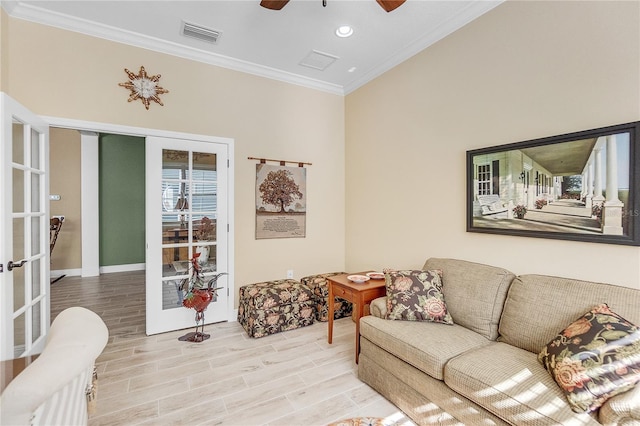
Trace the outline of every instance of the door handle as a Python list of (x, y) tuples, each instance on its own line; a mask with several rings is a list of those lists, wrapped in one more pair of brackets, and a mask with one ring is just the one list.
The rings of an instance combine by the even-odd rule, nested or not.
[(15, 264), (13, 261), (9, 261), (7, 265), (7, 267), (8, 271), (12, 271), (14, 268), (18, 268), (23, 266), (27, 261), (28, 260), (24, 259)]

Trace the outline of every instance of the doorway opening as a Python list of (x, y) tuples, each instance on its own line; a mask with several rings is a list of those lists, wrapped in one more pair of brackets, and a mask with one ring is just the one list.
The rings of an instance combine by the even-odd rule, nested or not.
[[(226, 222), (224, 227), (226, 244), (223, 264), (218, 265), (218, 271), (227, 272), (224, 305), (215, 307), (218, 314), (212, 322), (234, 320), (233, 223), (233, 143), (231, 139), (101, 124), (51, 118), (49, 122), (52, 132), (75, 133), (74, 141), (60, 150), (67, 157), (73, 157), (80, 166), (75, 168), (75, 177), (70, 187), (75, 187), (80, 199), (80, 208), (75, 207), (75, 211), (81, 211), (75, 231), (70, 225), (67, 234), (78, 233), (72, 247), (79, 259), (75, 264), (66, 266), (55, 255), (52, 259), (52, 271), (56, 274), (89, 277), (105, 273), (134, 271), (147, 269), (145, 276), (149, 277), (149, 230), (145, 228), (148, 224), (150, 208), (145, 183), (148, 179), (148, 162), (145, 144), (151, 138), (171, 138), (185, 144), (193, 142), (217, 145), (223, 147), (225, 172), (224, 193), (226, 199), (221, 205), (225, 210), (223, 216)], [(51, 200), (51, 215), (58, 213), (56, 204), (65, 199), (63, 193), (62, 200)], [(92, 256), (95, 261), (95, 268), (87, 268), (87, 257), (90, 263)], [(52, 176), (57, 174), (57, 168), (52, 155)], [(54, 179), (52, 179), (52, 196), (58, 191)], [(87, 238), (86, 229), (95, 233), (95, 238)], [(52, 138), (52, 152), (56, 147), (57, 142)], [(192, 312), (189, 311), (189, 327), (192, 323)], [(120, 244), (126, 244), (126, 250), (118, 248)], [(66, 253), (62, 250), (58, 250), (58, 257)], [(133, 157), (143, 161), (131, 162)], [(92, 207), (87, 208), (87, 197)], [(161, 254), (158, 263), (163, 266)]]
[[(56, 250), (51, 253), (51, 273), (54, 280), (63, 276), (93, 276), (100, 273), (143, 270), (145, 266), (145, 194), (144, 189), (145, 169), (144, 146), (146, 141), (143, 137), (104, 133), (96, 134), (91, 143), (97, 145), (96, 149), (90, 151), (99, 158), (91, 158), (81, 155), (83, 142), (81, 132), (73, 129), (52, 128), (50, 130), (50, 192), (50, 209), (52, 217), (64, 217), (64, 227), (56, 243)], [(97, 188), (93, 189), (88, 184), (83, 186), (83, 168), (92, 169), (97, 166)], [(83, 220), (90, 229), (97, 227), (97, 241), (90, 237), (83, 241)], [(91, 198), (97, 194), (97, 210), (90, 206), (83, 212), (82, 198)], [(98, 257), (83, 258), (83, 244), (89, 244), (88, 252), (97, 251)], [(92, 258), (98, 259), (98, 265), (85, 265)]]

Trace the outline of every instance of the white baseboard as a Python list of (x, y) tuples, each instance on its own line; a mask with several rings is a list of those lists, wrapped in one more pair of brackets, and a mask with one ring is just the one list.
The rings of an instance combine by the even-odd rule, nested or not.
[(77, 269), (73, 269), (55, 270), (51, 270), (50, 273), (51, 278), (57, 278), (63, 276), (81, 276), (82, 271), (81, 267)]
[(233, 317), (228, 319), (228, 322), (237, 322), (238, 314), (238, 309), (235, 309), (231, 312), (233, 313)]
[[(99, 273), (101, 274), (105, 273), (124, 272), (137, 271), (146, 269), (146, 263), (140, 263), (138, 264), (128, 264), (118, 265), (104, 266), (99, 268)], [(55, 278), (62, 276), (82, 276), (82, 268), (77, 269), (50, 270), (50, 277)]]
[(125, 272), (145, 270), (147, 265), (144, 263), (139, 263), (137, 264), (127, 264), (119, 265), (103, 266), (99, 268), (100, 274), (106, 273)]

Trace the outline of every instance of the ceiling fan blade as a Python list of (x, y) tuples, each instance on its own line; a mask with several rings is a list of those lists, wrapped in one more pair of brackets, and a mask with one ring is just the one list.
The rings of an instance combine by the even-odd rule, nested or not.
[(379, 5), (387, 12), (390, 12), (394, 10), (405, 2), (405, 0), (376, 0)]
[(261, 6), (268, 9), (275, 10), (280, 10), (287, 4), (289, 0), (263, 0), (260, 2), (260, 6)]

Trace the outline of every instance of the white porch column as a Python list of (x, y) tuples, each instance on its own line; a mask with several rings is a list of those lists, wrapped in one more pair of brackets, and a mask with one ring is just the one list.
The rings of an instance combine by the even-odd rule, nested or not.
[(618, 172), (617, 155), (616, 136), (614, 135), (607, 136), (606, 150), (607, 154), (606, 163), (606, 201), (609, 202), (621, 203), (618, 197)]
[(618, 171), (617, 156), (616, 135), (610, 135), (606, 137), (606, 200), (603, 207), (602, 230), (604, 234), (623, 235), (622, 218), (622, 211), (624, 204), (619, 200), (618, 193)]
[(594, 182), (594, 191), (593, 202), (597, 202), (601, 203), (604, 201), (604, 197), (602, 193), (602, 148), (598, 147), (595, 150), (595, 159)]
[(586, 187), (585, 204), (585, 208), (588, 209), (590, 215), (592, 206), (593, 188), (593, 155), (589, 158), (585, 172), (586, 183), (587, 189)]
[(558, 177), (556, 177), (556, 181), (555, 185), (556, 187), (556, 196), (555, 198), (556, 200), (561, 198), (562, 194), (562, 185), (564, 178), (565, 177), (560, 176)]

